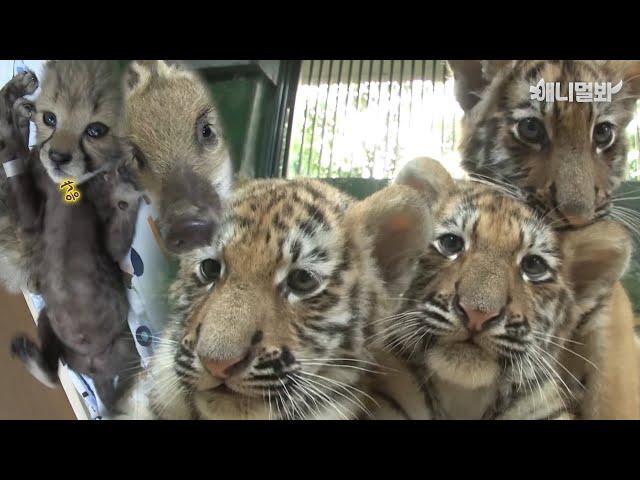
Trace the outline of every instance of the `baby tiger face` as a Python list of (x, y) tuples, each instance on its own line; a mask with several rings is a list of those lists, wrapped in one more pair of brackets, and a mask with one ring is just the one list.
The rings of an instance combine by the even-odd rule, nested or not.
[[(581, 227), (608, 215), (612, 208), (613, 193), (625, 176), (628, 146), (625, 136), (625, 129), (633, 117), (640, 92), (640, 61), (580, 61), (576, 60), (554, 61), (495, 61), (456, 60), (450, 62), (455, 78), (457, 99), (465, 111), (461, 148), (464, 169), (473, 175), (515, 185), (527, 192), (527, 203), (556, 220), (556, 226), (567, 228)], [(531, 89), (542, 81), (556, 90), (553, 94), (565, 100), (548, 101), (549, 96), (542, 100), (532, 96)], [(581, 83), (593, 89), (593, 101), (585, 101), (583, 96), (572, 91)], [(620, 91), (609, 95), (599, 94), (597, 88), (608, 83), (612, 86), (619, 85)]]
[(573, 324), (570, 306), (573, 298), (562, 269), (562, 254), (557, 236), (532, 211), (516, 201), (481, 185), (461, 184), (459, 189), (434, 209), (435, 222), (434, 239), (420, 257), (418, 271), (405, 295), (402, 321), (396, 323), (397, 331), (393, 339), (403, 339), (404, 348), (416, 352), (426, 351), (426, 363), (442, 376), (457, 383), (473, 387), (490, 384), (506, 368), (524, 371), (549, 359), (555, 352), (558, 337), (566, 337)]
[(171, 385), (171, 380), (163, 381), (162, 376), (172, 377), (185, 398), (192, 399), (192, 418), (353, 418), (364, 411), (363, 397), (355, 384), (368, 365), (363, 348), (365, 319), (376, 315), (382, 290), (366, 245), (362, 245), (349, 225), (346, 214), (350, 199), (321, 182), (302, 180), (265, 180), (254, 182), (234, 194), (212, 245), (181, 255), (179, 278), (171, 288), (174, 321), (152, 367), (160, 379), (154, 396), (158, 412), (163, 410), (173, 392), (162, 393), (162, 387)]
[[(555, 231), (533, 210), (507, 192), (473, 182), (454, 183), (446, 172), (434, 170), (427, 160), (418, 159), (402, 172), (399, 181), (420, 189), (420, 181), (433, 206), (425, 215), (433, 215), (433, 235), (418, 257), (413, 278), (404, 293), (398, 314), (389, 318), (382, 334), (378, 335), (390, 349), (400, 349), (404, 357), (418, 362), (444, 379), (467, 388), (488, 386), (505, 377), (511, 382), (525, 385), (533, 379), (558, 370), (556, 356), (579, 319), (575, 299), (592, 295), (601, 288), (609, 288), (626, 267), (629, 255), (629, 239), (623, 228), (612, 222), (602, 221), (580, 232), (562, 235)], [(421, 176), (412, 175), (421, 168)]]

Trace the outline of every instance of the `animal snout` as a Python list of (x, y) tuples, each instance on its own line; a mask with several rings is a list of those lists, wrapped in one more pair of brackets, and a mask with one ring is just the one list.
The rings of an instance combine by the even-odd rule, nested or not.
[(172, 222), (166, 232), (165, 240), (167, 247), (173, 252), (178, 253), (205, 246), (211, 242), (217, 224), (211, 219), (204, 219), (186, 218)]
[(69, 153), (60, 152), (55, 150), (50, 150), (48, 155), (50, 160), (57, 166), (63, 165), (69, 163), (72, 159), (72, 155)]
[(565, 214), (565, 217), (570, 225), (575, 227), (579, 227), (587, 224), (590, 220), (590, 216), (580, 215), (569, 215)]
[(220, 379), (225, 379), (241, 372), (248, 367), (254, 358), (254, 354), (257, 350), (258, 346), (263, 340), (263, 334), (262, 330), (256, 330), (251, 338), (249, 344), (244, 353), (237, 355), (222, 356), (211, 352), (205, 353), (199, 353), (199, 357), (202, 364), (213, 377)]
[(219, 379), (227, 379), (232, 375), (241, 371), (250, 363), (251, 357), (251, 352), (248, 352), (244, 355), (228, 359), (223, 359), (200, 357), (200, 360), (203, 365), (212, 376)]
[(562, 214), (570, 225), (578, 227), (587, 224), (592, 218), (594, 213), (593, 202), (589, 203), (575, 200), (577, 201), (564, 202), (559, 205), (559, 209)]
[(479, 332), (492, 321), (500, 318), (502, 314), (502, 310), (496, 310), (492, 309), (488, 311), (483, 311), (461, 300), (457, 297), (454, 302), (454, 308), (458, 314), (464, 321), (468, 329), (472, 332)]

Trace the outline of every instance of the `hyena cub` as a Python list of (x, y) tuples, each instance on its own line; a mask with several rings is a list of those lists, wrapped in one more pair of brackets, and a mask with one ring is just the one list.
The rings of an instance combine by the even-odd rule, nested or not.
[[(37, 144), (27, 164), (27, 173), (10, 178), (13, 195), (19, 207), (19, 225), (37, 244), (34, 274), (46, 305), (38, 317), (39, 347), (23, 334), (14, 338), (11, 345), (12, 353), (23, 361), (34, 376), (51, 387), (57, 383), (58, 360), (63, 360), (73, 371), (92, 376), (99, 397), (108, 409), (113, 406), (138, 361), (137, 353), (127, 322), (128, 304), (118, 263), (131, 244), (139, 197), (134, 186), (129, 180), (124, 161), (129, 152), (120, 133), (121, 94), (109, 62), (91, 61), (52, 61), (45, 65), (41, 93), (36, 101), (36, 112), (33, 117), (37, 127)], [(68, 179), (74, 180), (81, 195), (74, 203), (66, 203), (59, 185)]]
[(205, 83), (195, 73), (175, 64), (169, 64), (164, 61), (136, 61), (131, 63), (124, 80), (126, 100), (125, 131), (134, 147), (134, 167), (142, 185), (159, 206), (161, 235), (168, 250), (178, 253), (207, 245), (215, 233), (221, 202), (230, 195), (232, 184), (232, 165), (217, 110)]
[[(28, 150), (29, 120), (32, 110), (32, 104), (23, 97), (34, 93), (38, 86), (38, 80), (32, 72), (24, 72), (12, 78), (0, 91), (0, 163), (6, 163), (18, 157), (24, 157)], [(20, 288), (30, 283), (27, 265), (29, 255), (26, 254), (28, 247), (16, 228), (15, 207), (12, 197), (9, 193), (9, 187), (6, 173), (4, 168), (0, 168), (0, 283), (10, 292), (15, 293), (19, 292)]]

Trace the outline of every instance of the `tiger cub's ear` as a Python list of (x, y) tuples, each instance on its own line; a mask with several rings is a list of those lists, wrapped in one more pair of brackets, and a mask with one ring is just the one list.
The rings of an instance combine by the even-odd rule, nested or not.
[(456, 98), (462, 109), (466, 112), (470, 110), (480, 99), (482, 93), (498, 72), (512, 63), (514, 61), (496, 60), (448, 60), (447, 62), (454, 76), (454, 91)]
[(624, 82), (624, 88), (625, 96), (632, 100), (630, 103), (635, 107), (635, 101), (640, 95), (640, 60), (630, 60), (616, 61), (612, 60), (607, 62), (609, 67), (614, 73), (614, 82), (621, 80)]
[(407, 289), (412, 276), (412, 270), (418, 255), (426, 248), (432, 239), (433, 229), (432, 215), (426, 198), (416, 189), (403, 185), (391, 185), (352, 205), (347, 212), (347, 218), (356, 225), (360, 232), (356, 237), (367, 239), (375, 261), (390, 293), (399, 295)]
[(632, 244), (630, 236), (625, 227), (616, 222), (605, 220), (601, 220), (590, 226), (578, 230), (565, 232), (562, 237), (562, 245), (565, 261), (564, 266), (572, 283), (574, 292), (577, 300), (599, 295), (603, 291), (610, 289), (625, 273), (629, 264), (632, 251)]
[(393, 183), (409, 186), (420, 192), (432, 203), (448, 193), (455, 185), (454, 180), (445, 168), (437, 161), (428, 157), (418, 157), (408, 162), (399, 173)]

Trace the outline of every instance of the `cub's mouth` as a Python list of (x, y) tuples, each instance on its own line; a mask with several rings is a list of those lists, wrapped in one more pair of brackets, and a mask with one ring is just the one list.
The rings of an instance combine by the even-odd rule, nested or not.
[(223, 383), (216, 387), (214, 387), (204, 391), (204, 393), (209, 393), (218, 395), (222, 394), (223, 395), (243, 395), (233, 390), (228, 386), (224, 383)]
[(202, 372), (202, 377), (195, 390), (195, 394), (210, 395), (222, 395), (238, 397), (252, 397), (246, 392), (235, 388), (227, 381), (216, 378), (206, 372)]

